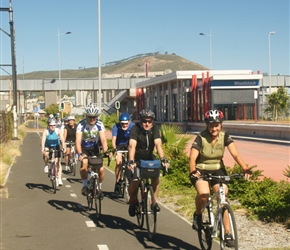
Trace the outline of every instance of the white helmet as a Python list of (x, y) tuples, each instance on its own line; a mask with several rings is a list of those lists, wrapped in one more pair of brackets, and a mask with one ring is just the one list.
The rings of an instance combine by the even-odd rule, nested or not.
[(75, 120), (75, 117), (71, 115), (72, 116), (69, 116), (67, 117), (68, 121), (71, 120)]
[(53, 126), (56, 125), (56, 120), (54, 119), (50, 119), (49, 124), (49, 126)]
[(50, 120), (52, 118), (54, 118), (53, 114), (50, 114), (49, 116)]
[(95, 116), (95, 117), (100, 115), (100, 111), (96, 104), (92, 103), (88, 105), (87, 106), (85, 109), (85, 114), (88, 116)]

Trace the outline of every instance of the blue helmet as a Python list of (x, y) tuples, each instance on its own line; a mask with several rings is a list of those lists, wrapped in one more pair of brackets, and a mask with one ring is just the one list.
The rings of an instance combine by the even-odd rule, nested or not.
[(122, 113), (119, 117), (119, 121), (122, 122), (129, 122), (130, 118), (130, 115), (126, 113)]

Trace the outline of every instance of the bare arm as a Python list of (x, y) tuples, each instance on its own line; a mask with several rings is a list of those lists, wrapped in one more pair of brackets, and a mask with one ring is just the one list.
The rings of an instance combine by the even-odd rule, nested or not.
[(129, 140), (128, 153), (128, 158), (130, 162), (131, 160), (134, 161), (136, 149), (137, 141), (133, 139), (131, 139)]
[(248, 170), (249, 169), (240, 156), (234, 142), (233, 142), (228, 145), (228, 147), (229, 151), (235, 161), (241, 166), (244, 171)]
[(45, 129), (42, 134), (41, 147), (42, 150), (40, 151), (43, 151), (45, 147), (45, 144), (47, 133), (46, 131), (48, 130)]
[(82, 137), (82, 132), (76, 132), (76, 143), (75, 141), (76, 151), (79, 155), (80, 154), (82, 153), (81, 143)]
[(64, 128), (64, 132), (63, 137), (64, 141), (66, 141), (67, 135), (67, 130), (68, 129)]
[(105, 135), (105, 131), (100, 131), (99, 134), (102, 146), (103, 152), (107, 152), (108, 150), (107, 140)]
[(112, 147), (115, 149), (117, 145), (116, 144), (116, 139), (117, 137), (116, 136), (112, 136)]
[(189, 167), (190, 173), (194, 172), (196, 169), (196, 160), (199, 154), (199, 151), (196, 149), (195, 148), (191, 148), (189, 159)]
[(158, 138), (154, 140), (154, 143), (158, 154), (160, 158), (160, 159), (164, 157), (164, 153), (162, 147), (162, 142), (160, 138)]

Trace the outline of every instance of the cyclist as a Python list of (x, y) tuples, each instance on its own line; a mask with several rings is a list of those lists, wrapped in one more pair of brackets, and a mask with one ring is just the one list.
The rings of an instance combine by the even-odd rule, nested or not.
[[(197, 194), (195, 200), (196, 210), (193, 216), (193, 228), (197, 230), (201, 227), (202, 222), (201, 211), (204, 205), (205, 205), (210, 194), (210, 190), (207, 181), (202, 180), (201, 175), (205, 173), (210, 173), (214, 175), (227, 175), (225, 167), (222, 160), (225, 148), (227, 147), (234, 160), (241, 166), (245, 173), (250, 173), (250, 169), (246, 165), (240, 156), (232, 139), (228, 134), (222, 130), (222, 123), (224, 119), (224, 116), (222, 112), (218, 110), (210, 110), (204, 114), (204, 120), (207, 128), (198, 135), (192, 145), (189, 162), (190, 170), (190, 178), (197, 191)], [(232, 237), (230, 229), (228, 217), (224, 220), (225, 232), (225, 238), (229, 245), (231, 243)], [(210, 183), (215, 193), (218, 192), (219, 185), (216, 180), (212, 180)], [(228, 195), (228, 187), (224, 184), (225, 190), (225, 194)]]
[[(78, 159), (82, 162), (81, 166), (80, 173), (82, 180), (83, 186), (81, 192), (83, 195), (87, 195), (88, 191), (87, 183), (88, 171), (88, 160), (86, 157), (92, 154), (92, 153), (97, 156), (101, 153), (100, 144), (101, 143), (103, 151), (104, 152), (108, 153), (108, 149), (107, 142), (105, 135), (105, 129), (102, 121), (98, 119), (100, 112), (98, 107), (94, 104), (89, 104), (85, 109), (86, 118), (79, 122), (76, 131), (76, 150), (78, 154)], [(100, 188), (104, 178), (105, 174), (103, 165), (98, 171), (100, 182)]]
[(49, 153), (48, 150), (52, 148), (56, 149), (55, 156), (56, 160), (55, 164), (58, 166), (57, 169), (58, 176), (57, 185), (61, 186), (63, 185), (61, 177), (62, 176), (62, 172), (59, 167), (60, 155), (60, 142), (64, 151), (65, 151), (65, 146), (62, 133), (61, 133), (60, 129), (56, 129), (56, 120), (51, 118), (48, 124), (49, 128), (46, 128), (43, 133), (42, 136), (41, 144), (43, 157), (45, 163), (44, 172), (48, 173), (49, 169), (48, 168)]
[[(64, 130), (64, 141), (67, 142), (75, 142), (76, 138), (76, 132), (75, 117), (73, 116), (68, 116), (67, 119), (68, 124), (65, 125)], [(66, 171), (68, 171), (70, 170), (69, 163), (69, 156), (71, 152), (71, 148), (69, 144), (67, 144), (65, 155), (66, 167)]]
[(130, 115), (126, 113), (122, 113), (119, 117), (119, 123), (117, 123), (113, 126), (112, 131), (112, 146), (114, 150), (114, 154), (116, 155), (116, 164), (115, 171), (116, 181), (114, 191), (116, 193), (118, 193), (120, 189), (121, 185), (119, 182), (122, 165), (122, 155), (121, 153), (117, 153), (118, 150), (127, 150), (128, 147), (129, 137), (131, 129), (134, 125), (135, 124), (130, 122)]
[(56, 120), (56, 128), (61, 128), (62, 124), (61, 114), (59, 113), (58, 112), (55, 116)]
[[(127, 176), (130, 183), (128, 190), (130, 198), (129, 205), (129, 215), (133, 217), (135, 214), (136, 198), (138, 190), (138, 176), (140, 160), (153, 160), (154, 156), (153, 152), (155, 147), (163, 165), (169, 168), (169, 163), (164, 157), (164, 153), (162, 147), (162, 143), (160, 133), (158, 127), (154, 123), (155, 113), (148, 109), (144, 109), (139, 114), (139, 121), (136, 125), (132, 127), (130, 134), (128, 151), (129, 163), (127, 171)], [(152, 180), (152, 184), (154, 192), (154, 196), (155, 200), (157, 199), (159, 187), (159, 177)], [(155, 210), (159, 213), (160, 208), (156, 202)]]

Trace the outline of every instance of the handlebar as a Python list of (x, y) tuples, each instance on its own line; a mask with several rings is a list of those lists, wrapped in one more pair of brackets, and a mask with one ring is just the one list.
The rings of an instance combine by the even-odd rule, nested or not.
[[(108, 151), (105, 153), (101, 153), (100, 156), (101, 154), (103, 158), (108, 158), (108, 167), (110, 165), (111, 159), (110, 152)], [(90, 156), (83, 157), (83, 159), (94, 158), (98, 158), (98, 156), (94, 155), (88, 155)]]
[(240, 179), (244, 177), (246, 175), (243, 173), (238, 173), (236, 174), (232, 174), (228, 176), (217, 176), (210, 174), (204, 174), (199, 177), (203, 179), (203, 180), (208, 181), (215, 179), (215, 180), (224, 181), (228, 182), (229, 181), (232, 179)]

